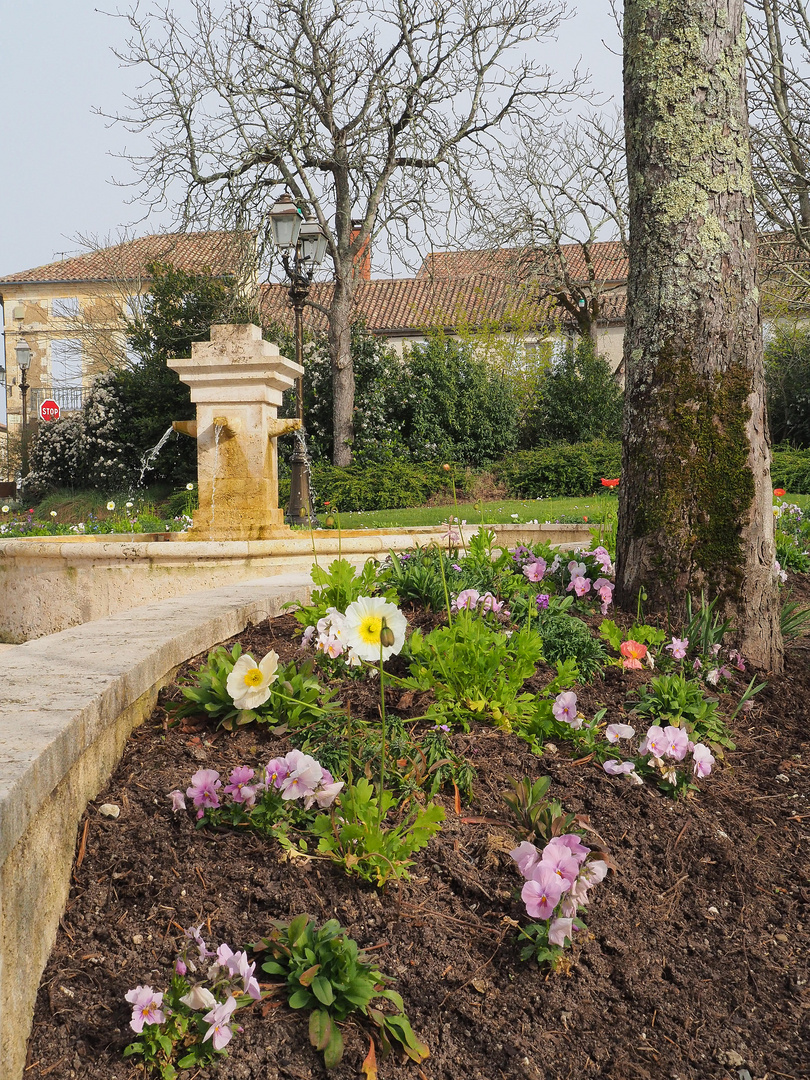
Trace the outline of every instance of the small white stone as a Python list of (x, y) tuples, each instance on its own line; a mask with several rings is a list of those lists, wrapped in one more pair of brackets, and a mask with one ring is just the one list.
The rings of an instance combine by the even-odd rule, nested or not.
[(118, 805), (110, 803), (104, 803), (99, 808), (99, 813), (106, 817), (117, 819), (120, 814), (120, 808)]
[(132, 938), (133, 944), (138, 945), (142, 944), (144, 939), (143, 940), (143, 935), (139, 934), (135, 934)]
[(714, 906), (710, 906), (707, 913), (713, 916), (718, 916), (719, 912), (718, 908)]
[(776, 774), (775, 779), (780, 782), (785, 783), (791, 782), (789, 776), (783, 773), (778, 773), (780, 774)]

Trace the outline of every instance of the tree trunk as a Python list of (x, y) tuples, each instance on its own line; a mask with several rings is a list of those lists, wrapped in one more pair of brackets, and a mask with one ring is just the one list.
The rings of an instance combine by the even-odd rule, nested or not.
[(351, 463), (352, 447), (354, 435), (353, 421), (355, 382), (351, 352), (351, 330), (353, 315), (354, 280), (350, 267), (348, 273), (336, 275), (333, 297), (329, 312), (328, 327), (328, 338), (332, 369), (333, 403), (333, 465), (346, 467)]
[(630, 200), (630, 266), (624, 359), (626, 387), (617, 561), (617, 603), (634, 608), (642, 586), (657, 611), (681, 607), (687, 592), (720, 597), (719, 609), (733, 619), (742, 653), (759, 668), (780, 671), (782, 664), (778, 590), (774, 566), (772, 498), (766, 416), (745, 82), (744, 0), (625, 0), (625, 114)]

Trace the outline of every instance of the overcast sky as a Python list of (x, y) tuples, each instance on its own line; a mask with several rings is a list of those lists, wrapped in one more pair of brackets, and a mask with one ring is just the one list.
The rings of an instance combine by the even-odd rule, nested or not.
[[(132, 192), (114, 183), (131, 179), (130, 166), (116, 155), (139, 149), (134, 137), (119, 126), (110, 127), (93, 109), (113, 112), (123, 107), (125, 93), (137, 85), (134, 71), (121, 67), (110, 48), (123, 42), (124, 23), (101, 13), (90, 0), (0, 0), (3, 52), (0, 68), (0, 100), (4, 101), (5, 134), (0, 172), (2, 188), (2, 229), (0, 233), (0, 275), (36, 267), (82, 250), (79, 237), (115, 240), (122, 229), (138, 236), (171, 226), (171, 217), (142, 219), (142, 212), (129, 202)], [(607, 49), (619, 47), (608, 0), (570, 0), (580, 10), (562, 29), (558, 46), (548, 48), (547, 62), (564, 74), (581, 56), (602, 95), (620, 97), (620, 58)]]

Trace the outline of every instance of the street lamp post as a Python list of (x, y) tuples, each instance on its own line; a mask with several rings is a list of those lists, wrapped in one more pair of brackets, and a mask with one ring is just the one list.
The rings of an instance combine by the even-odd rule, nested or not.
[[(304, 218), (287, 192), (277, 200), (270, 213), (275, 246), (280, 252), (283, 267), (290, 282), (288, 294), (294, 313), (295, 361), (303, 367), (303, 311), (316, 269), (324, 259), (327, 242), (319, 223)], [(294, 449), (291, 461), (291, 488), (287, 519), (291, 524), (298, 524), (307, 518), (312, 525), (318, 525), (311, 489), (311, 470), (305, 440), (303, 396), (303, 380), (300, 375), (296, 381), (296, 412), (302, 426), (294, 433)]]
[(27, 417), (27, 394), (29, 387), (27, 380), (27, 371), (30, 366), (32, 354), (29, 346), (25, 340), (21, 338), (15, 347), (16, 361), (21, 374), (20, 381), (20, 388), (22, 404), (21, 451), (21, 479), (24, 480), (28, 473)]

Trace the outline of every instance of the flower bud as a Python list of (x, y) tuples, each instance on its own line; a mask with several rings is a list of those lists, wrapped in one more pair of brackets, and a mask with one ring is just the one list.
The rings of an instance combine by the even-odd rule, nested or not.
[(286, 680), (281, 683), (281, 688), (287, 696), (292, 696), (294, 692), (294, 688), (291, 682)]
[(380, 641), (382, 646), (387, 648), (394, 645), (394, 633), (388, 626), (384, 624), (381, 629), (380, 634)]

